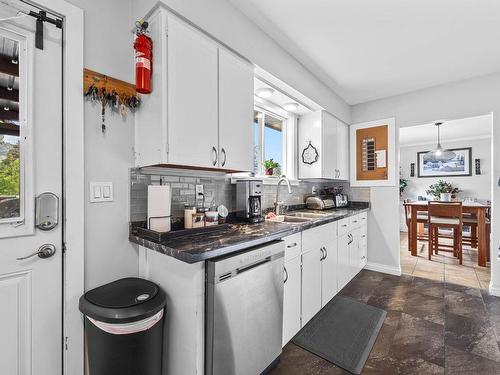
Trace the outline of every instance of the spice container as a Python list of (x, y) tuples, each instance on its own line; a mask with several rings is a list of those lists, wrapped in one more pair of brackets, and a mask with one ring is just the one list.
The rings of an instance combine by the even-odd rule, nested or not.
[(218, 216), (218, 212), (216, 211), (207, 211), (205, 214), (205, 226), (219, 225), (218, 224), (218, 220), (219, 222)]
[(196, 212), (196, 213), (192, 215), (192, 228), (197, 228), (204, 227), (204, 219), (205, 215), (204, 213)]
[(184, 212), (184, 227), (185, 229), (189, 229), (193, 228), (193, 215), (197, 214), (196, 213), (196, 208), (193, 206), (185, 205)]

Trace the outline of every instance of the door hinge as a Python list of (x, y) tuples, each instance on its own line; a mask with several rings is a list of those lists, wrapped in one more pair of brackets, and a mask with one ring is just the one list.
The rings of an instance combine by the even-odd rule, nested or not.
[(65, 242), (63, 242), (62, 245), (62, 252), (63, 254), (66, 253), (67, 249)]
[(68, 336), (65, 336), (65, 349), (67, 352), (68, 348)]

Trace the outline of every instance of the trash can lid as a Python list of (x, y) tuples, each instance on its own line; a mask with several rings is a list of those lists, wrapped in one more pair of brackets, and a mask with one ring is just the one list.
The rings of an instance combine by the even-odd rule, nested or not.
[(79, 307), (81, 312), (90, 317), (97, 320), (110, 323), (124, 323), (142, 320), (155, 314), (165, 306), (166, 300), (165, 294), (158, 285), (145, 279), (131, 277), (121, 279), (101, 286), (86, 292), (80, 299)]

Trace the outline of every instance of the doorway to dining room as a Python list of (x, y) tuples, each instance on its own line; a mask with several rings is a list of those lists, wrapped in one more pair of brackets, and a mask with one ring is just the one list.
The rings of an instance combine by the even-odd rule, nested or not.
[[(403, 127), (399, 129), (400, 175), (400, 256), (402, 273), (414, 276), (479, 289), (488, 289), (491, 275), (489, 259), (490, 249), (490, 210), (492, 195), (492, 114), (446, 121), (440, 120), (432, 123), (409, 127)], [(433, 230), (429, 230), (429, 219), (438, 207), (434, 204), (429, 205), (428, 201), (443, 201), (442, 206), (450, 209), (441, 210), (443, 217), (435, 215), (431, 220)], [(461, 213), (454, 216), (451, 212), (453, 204), (446, 201), (459, 202), (456, 211)]]

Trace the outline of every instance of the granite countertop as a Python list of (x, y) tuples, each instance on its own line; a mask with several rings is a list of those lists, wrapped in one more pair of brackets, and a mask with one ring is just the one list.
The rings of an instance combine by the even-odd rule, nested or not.
[[(130, 232), (129, 240), (142, 246), (189, 263), (194, 263), (229, 254), (267, 243), (307, 229), (331, 222), (363, 212), (367, 212), (370, 207), (366, 204), (345, 208), (337, 208), (321, 212), (324, 216), (310, 221), (292, 224), (267, 221), (255, 224), (245, 223), (239, 223), (224, 225), (216, 229), (212, 227), (210, 231), (193, 233), (162, 241), (156, 241)], [(294, 212), (319, 212), (312, 210), (302, 209)]]

